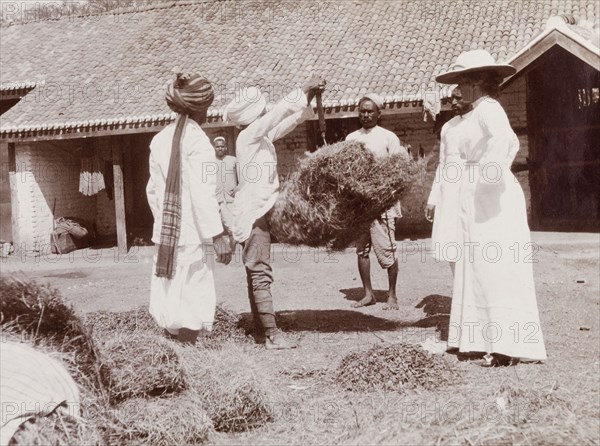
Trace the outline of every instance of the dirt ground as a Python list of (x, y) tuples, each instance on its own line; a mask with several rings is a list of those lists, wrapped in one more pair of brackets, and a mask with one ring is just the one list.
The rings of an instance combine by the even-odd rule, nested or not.
[[(248, 346), (248, 356), (239, 359), (254, 362), (269, 378), (270, 385), (279, 397), (275, 420), (269, 427), (242, 434), (217, 436), (215, 442), (221, 444), (326, 444), (486, 444), (600, 444), (600, 363), (599, 359), (600, 323), (600, 236), (596, 234), (533, 233), (533, 240), (538, 248), (533, 258), (538, 303), (548, 356), (545, 364), (520, 364), (514, 367), (491, 369), (446, 354), (463, 374), (464, 380), (447, 391), (396, 395), (340, 394), (314, 380), (314, 371), (335, 368), (348, 352), (367, 349), (373, 345), (402, 342), (417, 343), (443, 335), (443, 326), (447, 325), (451, 292), (451, 271), (446, 263), (434, 261), (426, 252), (429, 239), (399, 242), (400, 274), (398, 283), (399, 311), (384, 311), (381, 304), (361, 309), (352, 309), (351, 304), (363, 296), (355, 255), (351, 250), (332, 254), (320, 250), (274, 245), (272, 253), (275, 278), (273, 292), (279, 323), (289, 337), (299, 343), (299, 349), (269, 353), (259, 346)], [(140, 247), (121, 257), (113, 250), (78, 252), (62, 257), (24, 257), (17, 253), (1, 263), (2, 272), (51, 284), (82, 313), (97, 311), (124, 311), (148, 305), (153, 247)], [(546, 403), (550, 394), (564, 404), (540, 404), (535, 415), (523, 422), (503, 422), (501, 426), (483, 412), (487, 401), (501, 405), (510, 388), (544, 395)], [(244, 271), (239, 252), (229, 266), (217, 265), (216, 279), (219, 302), (226, 307), (249, 318)], [(381, 302), (386, 299), (387, 277), (372, 258), (373, 285)]]

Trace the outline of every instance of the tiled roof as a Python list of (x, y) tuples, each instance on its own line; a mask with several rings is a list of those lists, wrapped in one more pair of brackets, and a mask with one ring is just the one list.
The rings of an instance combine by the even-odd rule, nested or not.
[(215, 121), (237, 87), (258, 84), (271, 100), (276, 100), (314, 71), (324, 74), (330, 84), (323, 100), (328, 107), (353, 105), (366, 91), (376, 91), (391, 105), (421, 99), (424, 90), (437, 88), (433, 77), (447, 68), (461, 51), (477, 48), (487, 49), (500, 61), (507, 60), (543, 31), (548, 17), (564, 14), (572, 15), (577, 22), (586, 21), (597, 22), (599, 8), (595, 0), (534, 0), (486, 2), (471, 0), (449, 2), (382, 0), (320, 1), (213, 1), (172, 3), (126, 12), (4, 26), (0, 30), (2, 88), (14, 84), (34, 83), (39, 85), (2, 117), (1, 132), (4, 137), (35, 131), (41, 134), (77, 128), (117, 128), (129, 125), (160, 125), (174, 118), (164, 101), (164, 86), (173, 78), (172, 69), (177, 64), (186, 70), (200, 72), (214, 83), (217, 97), (209, 114)]

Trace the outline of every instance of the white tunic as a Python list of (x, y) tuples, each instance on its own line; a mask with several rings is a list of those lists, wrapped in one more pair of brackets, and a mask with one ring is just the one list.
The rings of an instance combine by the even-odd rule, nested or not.
[(464, 243), (463, 252), (456, 269), (450, 321), (448, 345), (464, 352), (470, 351), (496, 353), (524, 359), (545, 360), (546, 354), (537, 306), (532, 267), (532, 251), (523, 190), (509, 169), (518, 149), (518, 141), (500, 104), (488, 96), (475, 101), (473, 111), (467, 118), (465, 125), (465, 140), (461, 148), (467, 162), (459, 193), (459, 217)]
[(458, 196), (464, 168), (465, 160), (461, 153), (460, 148), (466, 138), (465, 127), (469, 116), (473, 113), (472, 111), (463, 116), (456, 116), (442, 126), (441, 135), (439, 162), (437, 167), (433, 184), (427, 203), (435, 206), (435, 210), (431, 242), (434, 259), (456, 262), (462, 251), (462, 235), (459, 229), (458, 212)]
[[(180, 328), (211, 331), (216, 307), (216, 295), (213, 275), (214, 263), (214, 255), (212, 251), (212, 237), (223, 231), (216, 193), (217, 177), (215, 173), (216, 157), (209, 139), (197, 123), (188, 119), (182, 138), (181, 153), (181, 231), (175, 255), (174, 277), (170, 280), (156, 277), (154, 273), (157, 258), (155, 254), (151, 281), (150, 312), (159, 326), (176, 335)], [(175, 127), (174, 123), (168, 126), (156, 135), (151, 142), (150, 169), (150, 179), (147, 186), (147, 198), (154, 217), (153, 243), (159, 243), (162, 219), (163, 200)]]
[(266, 214), (274, 205), (279, 193), (279, 182), (277, 170), (277, 156), (273, 142), (287, 134), (303, 121), (314, 116), (312, 109), (307, 103), (307, 96), (299, 88), (294, 90), (276, 104), (273, 109), (253, 122), (238, 135), (236, 147), (236, 156), (238, 163), (238, 177), (239, 185), (235, 195), (233, 208), (234, 212), (234, 219), (233, 236), (237, 242), (242, 243), (248, 239), (255, 221)]

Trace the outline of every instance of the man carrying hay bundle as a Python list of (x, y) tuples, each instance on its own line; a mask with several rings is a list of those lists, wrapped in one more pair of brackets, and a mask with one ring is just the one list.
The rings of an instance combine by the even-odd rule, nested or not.
[(231, 246), (223, 228), (216, 193), (216, 179), (214, 175), (206, 175), (206, 169), (215, 163), (215, 153), (209, 139), (200, 126), (206, 119), (207, 110), (214, 98), (212, 84), (200, 76), (179, 73), (176, 80), (167, 87), (166, 98), (167, 105), (177, 113), (177, 120), (156, 135), (150, 145), (150, 177), (147, 187), (147, 198), (154, 217), (154, 228), (152, 240), (159, 247), (154, 261), (155, 271), (151, 283), (150, 312), (160, 327), (183, 342), (195, 342), (201, 329), (211, 331), (216, 306), (216, 294), (213, 274), (214, 262), (212, 256), (206, 256), (205, 248), (212, 244), (217, 255), (217, 261), (227, 264), (231, 259)]
[[(400, 203), (397, 203), (393, 208), (387, 211), (379, 218), (373, 222), (368, 232), (361, 234), (356, 242), (356, 250), (358, 257), (358, 267), (365, 295), (361, 300), (351, 306), (357, 308), (376, 304), (370, 276), (370, 262), (369, 255), (372, 247), (379, 263), (382, 268), (387, 269), (389, 286), (388, 299), (384, 309), (398, 309), (396, 290), (396, 285), (398, 273), (398, 263), (396, 255), (395, 230), (395, 218), (401, 217)], [(364, 96), (359, 102), (358, 115), (362, 128), (349, 134), (346, 138), (347, 141), (360, 141), (377, 157), (386, 157), (399, 154), (409, 157), (406, 149), (401, 146), (399, 138), (392, 132), (377, 125), (381, 110), (383, 106), (383, 100), (377, 95), (373, 93)]]
[(266, 215), (272, 208), (276, 201), (279, 191), (276, 151), (273, 142), (287, 134), (306, 119), (315, 116), (310, 104), (317, 90), (324, 88), (325, 81), (320, 76), (311, 76), (304, 85), (302, 89), (296, 88), (276, 104), (271, 111), (266, 112), (266, 100), (258, 88), (254, 87), (244, 88), (226, 107), (223, 118), (242, 129), (237, 139), (236, 155), (239, 168), (239, 186), (234, 199), (234, 229), (233, 233), (235, 240), (243, 245), (242, 259), (246, 269), (249, 299), (255, 324), (265, 335), (265, 345), (267, 349), (286, 349), (296, 347), (285, 339), (277, 327), (272, 301), (271, 288), (273, 276), (270, 264), (270, 249), (271, 241), (270, 230)]

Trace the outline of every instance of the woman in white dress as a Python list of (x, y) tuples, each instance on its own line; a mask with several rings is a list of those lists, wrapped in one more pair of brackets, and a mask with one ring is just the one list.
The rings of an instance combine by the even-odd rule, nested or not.
[(439, 83), (458, 84), (465, 102), (472, 102), (472, 110), (465, 118), (459, 149), (465, 161), (465, 170), (459, 187), (458, 212), (463, 244), (463, 252), (456, 266), (449, 332), (448, 346), (463, 352), (486, 352), (484, 365), (508, 364), (523, 360), (546, 360), (546, 354), (537, 306), (532, 267), (532, 247), (527, 219), (525, 199), (521, 186), (510, 171), (510, 167), (518, 150), (518, 140), (500, 103), (495, 99), (500, 81), (517, 70), (510, 66), (498, 64), (487, 51), (477, 50), (462, 53), (448, 72), (435, 78)]

